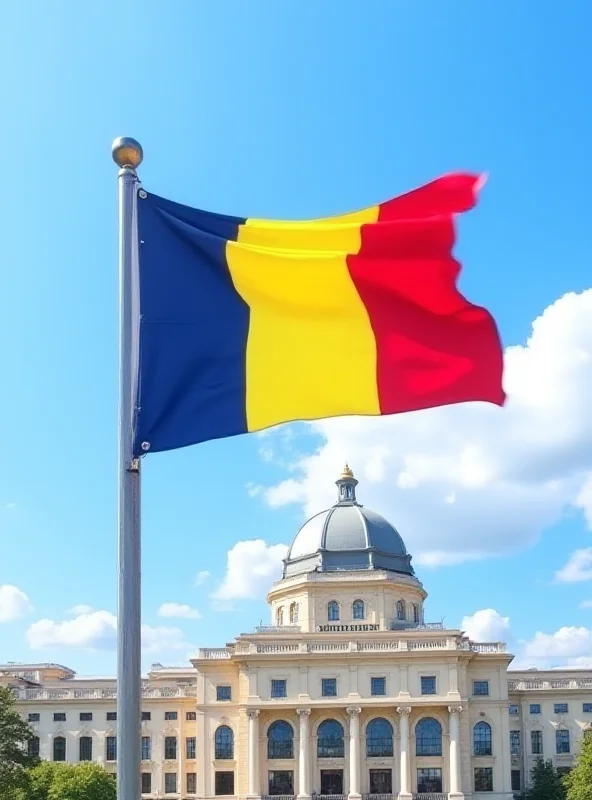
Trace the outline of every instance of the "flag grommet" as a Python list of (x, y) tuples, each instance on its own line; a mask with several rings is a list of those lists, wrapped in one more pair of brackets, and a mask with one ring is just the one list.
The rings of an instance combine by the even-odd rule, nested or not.
[(147, 451), (150, 449), (150, 443), (148, 442), (142, 442), (141, 445), (141, 449), (146, 452)]
[(139, 197), (142, 199), (146, 199), (147, 197), (147, 193), (145, 190), (141, 189), (140, 189), (138, 193)]

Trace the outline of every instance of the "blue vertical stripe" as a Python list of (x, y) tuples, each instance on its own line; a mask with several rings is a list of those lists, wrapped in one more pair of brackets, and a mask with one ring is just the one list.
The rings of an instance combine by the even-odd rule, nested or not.
[(138, 199), (140, 278), (140, 374), (134, 450), (137, 455), (143, 453), (142, 442), (149, 442), (149, 452), (166, 450), (246, 432), (246, 348), (249, 324), (249, 308), (234, 288), (226, 260), (226, 242), (237, 238), (239, 226), (246, 220), (195, 210), (142, 191)]

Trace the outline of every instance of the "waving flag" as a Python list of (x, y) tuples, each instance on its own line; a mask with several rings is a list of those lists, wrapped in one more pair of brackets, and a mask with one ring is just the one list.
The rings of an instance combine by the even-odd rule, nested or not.
[(282, 422), (346, 415), (384, 415), (476, 400), (502, 405), (502, 351), (495, 323), (487, 310), (469, 303), (455, 287), (460, 267), (453, 257), (454, 216), (475, 206), (480, 177), (454, 173), (380, 205), (344, 216), (304, 222), (282, 222), (226, 216), (189, 208), (140, 190), (138, 201), (140, 300), (139, 379), (134, 439), (136, 454), (173, 449), (208, 440), (263, 429)]

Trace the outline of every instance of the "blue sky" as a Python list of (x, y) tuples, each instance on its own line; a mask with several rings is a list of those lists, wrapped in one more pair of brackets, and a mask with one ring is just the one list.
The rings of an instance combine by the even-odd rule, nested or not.
[[(0, 37), (2, 74), (1, 314), (4, 387), (0, 401), (0, 587), (0, 642), (0, 660), (58, 660), (83, 673), (112, 672), (116, 576), (117, 253), (116, 170), (109, 157), (114, 136), (134, 135), (145, 148), (141, 177), (147, 189), (189, 205), (246, 216), (305, 217), (338, 213), (379, 201), (453, 169), (484, 170), (491, 174), (478, 209), (461, 221), (458, 253), (465, 266), (460, 285), (469, 298), (492, 309), (506, 345), (526, 345), (534, 319), (540, 318), (531, 346), (515, 351), (509, 379), (517, 400), (501, 413), (467, 407), (373, 422), (360, 433), (347, 425), (286, 428), (264, 437), (243, 437), (147, 458), (144, 463), (143, 595), (147, 648), (143, 662), (182, 663), (196, 645), (219, 645), (269, 616), (262, 595), (282, 551), (307, 513), (332, 497), (332, 483), (346, 456), (360, 475), (360, 500), (387, 514), (402, 533), (430, 596), (427, 616), (456, 625), (477, 611), (494, 610), (469, 620), (473, 633), (506, 637), (525, 663), (592, 664), (592, 609), (578, 607), (592, 596), (592, 543), (586, 515), (592, 518), (592, 427), (587, 407), (592, 391), (592, 337), (590, 216), (592, 114), (588, 97), (590, 5), (586, 3), (421, 2), (204, 2), (52, 3), (52, 9), (7, 0)], [(163, 602), (199, 610), (202, 618), (159, 617)], [(235, 571), (249, 562), (265, 566), (258, 581)], [(235, 555), (229, 581), (224, 582), (229, 550)], [(196, 574), (210, 573), (197, 587)]]

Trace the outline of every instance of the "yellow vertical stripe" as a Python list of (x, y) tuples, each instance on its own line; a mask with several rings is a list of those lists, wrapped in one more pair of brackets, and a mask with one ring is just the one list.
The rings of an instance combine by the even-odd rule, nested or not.
[(328, 417), (343, 413), (380, 414), (376, 376), (376, 344), (368, 316), (348, 272), (345, 256), (360, 249), (360, 221), (353, 225), (350, 218), (334, 226), (321, 223), (270, 224), (254, 221), (240, 228), (237, 242), (227, 242), (226, 257), (235, 287), (251, 309), (246, 359), (246, 401), (248, 430), (259, 430), (286, 420)]

